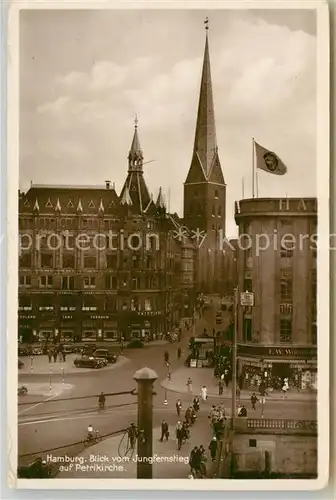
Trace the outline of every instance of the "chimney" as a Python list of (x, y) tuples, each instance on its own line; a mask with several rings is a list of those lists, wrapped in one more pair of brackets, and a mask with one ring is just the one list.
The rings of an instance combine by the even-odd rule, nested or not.
[(110, 181), (108, 180), (105, 181), (106, 189), (109, 190), (110, 188)]

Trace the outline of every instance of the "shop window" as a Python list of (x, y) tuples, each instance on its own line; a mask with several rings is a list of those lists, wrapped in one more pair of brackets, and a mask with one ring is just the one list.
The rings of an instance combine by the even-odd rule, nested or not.
[(82, 308), (83, 311), (96, 311), (97, 309), (97, 303), (94, 297), (90, 296), (88, 296), (83, 299)]
[(96, 269), (97, 267), (97, 260), (96, 256), (84, 256), (84, 268), (89, 269)]
[(31, 287), (31, 276), (27, 275), (23, 276), (20, 276), (19, 279), (19, 286), (22, 287), (27, 287), (25, 288)]
[(64, 254), (63, 255), (63, 268), (68, 269), (75, 269), (75, 255), (72, 253), (66, 253)]
[(51, 276), (40, 276), (39, 280), (39, 284), (40, 288), (51, 288), (53, 285), (53, 277)]
[(95, 288), (96, 286), (96, 280), (94, 276), (84, 276), (83, 281), (84, 288)]
[(117, 255), (115, 254), (107, 254), (106, 257), (106, 265), (108, 269), (117, 269)]
[(292, 301), (292, 290), (293, 286), (292, 284), (292, 280), (282, 280), (281, 283), (280, 288), (280, 292), (281, 300), (284, 301)]
[(117, 330), (109, 330), (104, 332), (104, 340), (117, 340), (118, 338), (118, 334)]
[(41, 267), (44, 268), (52, 268), (53, 266), (53, 254), (49, 252), (41, 252)]
[(252, 341), (252, 319), (250, 318), (244, 318), (243, 329), (243, 337), (245, 342), (249, 342)]
[(19, 266), (22, 268), (31, 268), (32, 266), (32, 254), (29, 252), (24, 252), (20, 257), (19, 262)]
[(283, 343), (288, 343), (292, 341), (292, 320), (290, 319), (281, 319), (280, 322), (280, 342)]
[(76, 300), (74, 296), (72, 295), (66, 296), (68, 295), (62, 295), (60, 298), (60, 310), (63, 311), (75, 311), (76, 309)]
[(82, 336), (82, 340), (96, 340), (96, 332), (93, 330), (84, 330)]
[(151, 311), (152, 309), (152, 304), (151, 299), (145, 299), (144, 303), (145, 307), (145, 311)]
[(65, 290), (74, 290), (75, 286), (75, 281), (74, 276), (63, 276), (62, 279), (62, 289)]

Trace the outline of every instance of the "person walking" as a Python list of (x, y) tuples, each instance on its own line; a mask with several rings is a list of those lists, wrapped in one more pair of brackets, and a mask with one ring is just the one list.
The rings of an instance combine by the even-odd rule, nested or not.
[(63, 362), (66, 362), (66, 353), (64, 351), (62, 352)]
[(188, 392), (192, 392), (192, 379), (193, 378), (189, 377), (186, 384), (187, 386)]
[(176, 403), (176, 407), (177, 415), (179, 418), (181, 413), (182, 404), (179, 398)]
[(53, 352), (53, 358), (55, 364), (57, 361), (57, 351), (55, 348)]
[(180, 359), (181, 357), (182, 352), (180, 347), (178, 347), (177, 352), (177, 358)]
[(168, 424), (164, 419), (161, 424), (161, 436), (160, 441), (162, 442), (164, 438), (168, 441), (169, 433), (169, 429)]
[(197, 455), (198, 448), (196, 445), (191, 451), (189, 458), (189, 463), (191, 474), (193, 474), (194, 477), (197, 473), (196, 455)]
[(223, 395), (223, 382), (221, 378), (219, 381), (218, 387), (219, 389), (219, 396)]
[(212, 461), (215, 461), (217, 452), (218, 443), (216, 437), (213, 437), (211, 441), (210, 440), (209, 449)]
[(204, 384), (201, 388), (201, 396), (204, 403), (207, 399), (207, 389), (205, 385)]
[(49, 349), (47, 354), (48, 356), (49, 363), (53, 362), (52, 361), (52, 353), (51, 349)]
[(175, 433), (176, 435), (177, 445), (177, 449), (180, 450), (182, 445), (183, 437), (183, 432), (182, 425), (180, 421), (178, 421), (176, 427)]
[(251, 399), (252, 409), (255, 410), (256, 410), (256, 406), (255, 406), (258, 400), (258, 399), (255, 393), (253, 391), (252, 397), (251, 395)]

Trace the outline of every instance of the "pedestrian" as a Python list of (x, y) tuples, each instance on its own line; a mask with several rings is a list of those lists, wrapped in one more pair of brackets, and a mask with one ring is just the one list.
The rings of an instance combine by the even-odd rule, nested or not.
[(63, 362), (66, 362), (66, 353), (64, 351), (62, 352)]
[(236, 394), (237, 402), (240, 402), (240, 388), (238, 385), (236, 389)]
[(182, 445), (183, 437), (183, 432), (182, 425), (180, 421), (178, 421), (176, 427), (175, 433), (176, 435), (177, 445), (177, 449), (180, 450)]
[(223, 382), (220, 378), (219, 385), (219, 395), (220, 397), (223, 393)]
[(203, 385), (201, 389), (201, 395), (203, 402), (205, 402), (207, 398), (207, 389), (205, 385)]
[(192, 379), (193, 378), (189, 377), (186, 384), (187, 386), (188, 392), (192, 392)]
[(57, 351), (55, 348), (53, 352), (53, 358), (55, 364), (57, 361)]
[(287, 396), (288, 385), (284, 384), (282, 388), (283, 396), (283, 398), (286, 398)]
[(176, 403), (176, 409), (178, 417), (180, 417), (181, 410), (182, 406), (182, 404), (179, 398)]
[(251, 395), (251, 399), (252, 409), (255, 410), (256, 410), (256, 406), (255, 406), (258, 400), (258, 399), (255, 393), (253, 391), (252, 397)]
[(164, 356), (164, 362), (167, 363), (169, 362), (169, 355), (168, 351), (165, 351)]
[(195, 396), (193, 400), (193, 407), (196, 413), (197, 412), (198, 412), (200, 408), (200, 404), (199, 397), (197, 396)]
[(52, 353), (51, 349), (49, 349), (47, 355), (48, 353), (48, 359), (50, 364), (52, 361)]
[(162, 442), (164, 438), (168, 441), (169, 433), (169, 429), (168, 424), (164, 419), (161, 424), (161, 436), (160, 441)]
[(243, 404), (241, 407), (239, 416), (242, 417), (247, 417), (247, 410), (245, 406)]
[(182, 352), (180, 346), (177, 350), (177, 358), (180, 359), (181, 357)]
[(212, 461), (215, 461), (217, 452), (218, 443), (216, 437), (213, 437), (211, 441), (210, 440), (209, 449)]
[(191, 473), (196, 475), (197, 471), (196, 455), (198, 450), (198, 448), (196, 445), (192, 450), (189, 457), (189, 462)]
[(137, 435), (137, 430), (134, 423), (131, 423), (130, 427), (128, 429), (128, 438), (130, 446), (130, 449), (134, 449)]

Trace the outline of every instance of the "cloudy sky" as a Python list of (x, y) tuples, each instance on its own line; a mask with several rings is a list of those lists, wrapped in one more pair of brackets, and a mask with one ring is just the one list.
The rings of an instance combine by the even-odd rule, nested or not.
[(219, 11), (108, 11), (31, 10), (20, 13), (20, 189), (28, 190), (31, 179), (34, 183), (69, 184), (103, 184), (107, 178), (115, 182), (118, 193), (127, 175), (127, 156), (133, 133), (134, 113), (138, 114), (140, 139), (146, 161), (153, 161), (144, 166), (146, 182), (155, 196), (162, 184), (167, 199), (170, 191), (170, 209), (182, 215), (183, 185), (190, 165), (194, 136), (205, 35), (203, 21), (207, 15), (210, 21), (209, 40), (219, 153), (227, 187), (227, 224), (229, 236), (234, 236), (236, 231), (233, 215), (234, 200), (242, 198), (242, 177), (245, 185), (245, 197), (251, 197), (252, 136), (264, 146), (276, 152), (288, 167), (288, 174), (282, 177), (260, 172), (259, 177), (259, 196), (316, 196), (316, 35), (315, 16), (312, 11), (279, 10)]

